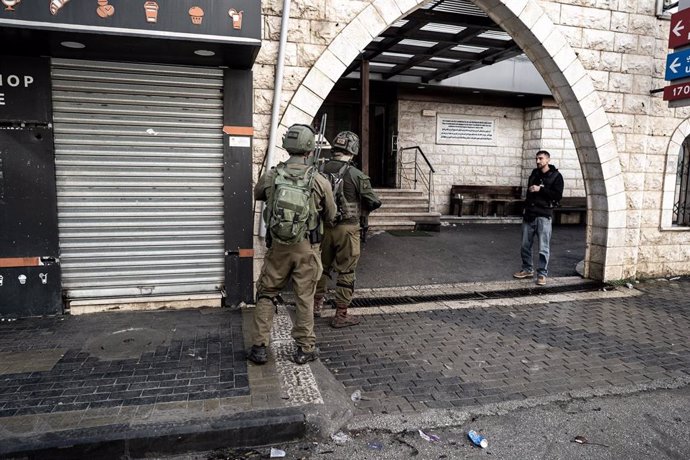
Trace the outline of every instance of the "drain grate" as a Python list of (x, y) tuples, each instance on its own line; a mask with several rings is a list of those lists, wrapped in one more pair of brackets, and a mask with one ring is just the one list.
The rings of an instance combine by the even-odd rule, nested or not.
[(581, 284), (547, 287), (531, 287), (515, 289), (510, 289), (498, 291), (480, 291), (449, 294), (436, 294), (422, 295), (356, 298), (352, 300), (350, 307), (371, 307), (449, 301), (468, 300), (476, 300), (510, 298), (571, 292), (586, 292), (599, 290), (607, 285), (600, 282), (587, 282)]

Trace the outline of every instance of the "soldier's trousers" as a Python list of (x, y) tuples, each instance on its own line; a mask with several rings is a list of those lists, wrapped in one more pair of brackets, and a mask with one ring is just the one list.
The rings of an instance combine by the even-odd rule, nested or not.
[(330, 273), (333, 269), (337, 274), (335, 295), (337, 304), (349, 305), (353, 296), (356, 277), (355, 271), (360, 257), (360, 233), (358, 224), (340, 224), (332, 228), (326, 227), (321, 245), (321, 258), (323, 266), (323, 274), (318, 282), (316, 295), (324, 295), (326, 291)]
[(262, 270), (257, 283), (257, 301), (253, 321), (253, 345), (269, 345), (271, 328), (275, 307), (271, 299), (279, 294), (289, 280), (292, 280), (292, 285), (296, 298), (296, 316), (292, 331), (292, 336), (298, 345), (306, 352), (313, 351), (316, 340), (314, 331), (313, 300), (317, 283), (322, 273), (322, 266), (319, 245), (311, 245), (307, 239), (294, 245), (285, 245), (274, 242), (266, 254)]

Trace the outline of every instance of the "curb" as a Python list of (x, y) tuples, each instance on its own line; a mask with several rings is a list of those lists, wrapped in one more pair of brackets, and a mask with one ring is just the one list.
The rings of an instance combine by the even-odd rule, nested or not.
[(138, 458), (158, 454), (179, 454), (230, 447), (241, 447), (267, 445), (293, 441), (304, 437), (306, 433), (306, 416), (296, 407), (247, 413), (238, 413), (227, 417), (175, 423), (161, 423), (132, 426), (125, 424), (109, 425), (93, 428), (71, 430), (43, 434), (29, 438), (4, 439), (0, 448), (0, 458), (40, 458), (63, 459), (86, 458)]

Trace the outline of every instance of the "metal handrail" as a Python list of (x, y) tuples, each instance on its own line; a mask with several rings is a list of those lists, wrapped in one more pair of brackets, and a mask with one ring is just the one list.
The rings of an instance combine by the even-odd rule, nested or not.
[[(402, 177), (404, 164), (402, 159), (403, 157), (403, 152), (410, 150), (415, 150), (414, 165), (414, 189), (417, 190), (418, 174), (418, 172), (421, 179), (421, 181), (427, 190), (428, 194), (428, 211), (432, 210), (433, 178), (434, 173), (435, 175), (435, 169), (419, 146), (414, 146), (410, 147), (405, 147), (398, 150), (400, 186), (402, 186)], [(420, 153), (429, 169), (428, 179), (423, 175), (418, 160), (418, 156)]]

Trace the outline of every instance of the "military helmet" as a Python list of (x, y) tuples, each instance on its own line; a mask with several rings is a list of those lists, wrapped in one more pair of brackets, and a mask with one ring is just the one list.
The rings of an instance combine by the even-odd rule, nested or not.
[(359, 153), (359, 137), (354, 133), (350, 131), (342, 131), (336, 135), (332, 143), (332, 150), (336, 152), (340, 151), (355, 156)]
[(282, 142), (283, 147), (289, 154), (303, 154), (313, 151), (315, 147), (315, 133), (312, 127), (304, 124), (295, 124), (291, 126), (283, 137)]

